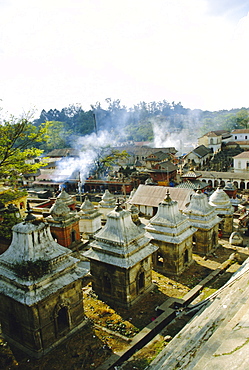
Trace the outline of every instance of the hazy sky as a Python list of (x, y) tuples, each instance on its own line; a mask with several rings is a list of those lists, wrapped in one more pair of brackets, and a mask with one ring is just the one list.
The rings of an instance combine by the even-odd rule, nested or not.
[(184, 107), (213, 110), (249, 107), (249, 1), (234, 0), (0, 0), (0, 92), (1, 106), (10, 113), (18, 115), (36, 107), (38, 114), (43, 109), (55, 108), (60, 109), (79, 102), (85, 111), (98, 101), (103, 104), (106, 98), (120, 99), (123, 104), (129, 107), (141, 101), (158, 101), (163, 100), (181, 102)]

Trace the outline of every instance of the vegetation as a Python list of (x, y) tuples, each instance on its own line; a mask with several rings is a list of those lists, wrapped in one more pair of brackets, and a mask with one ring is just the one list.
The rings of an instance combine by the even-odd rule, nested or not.
[(56, 134), (55, 131), (49, 141), (41, 146), (45, 151), (55, 147), (59, 148), (65, 146), (71, 145), (77, 137), (105, 130), (118, 141), (152, 141), (154, 138), (154, 125), (159, 123), (164, 133), (179, 132), (183, 130), (191, 132), (194, 125), (195, 129), (195, 139), (212, 130), (229, 130), (247, 127), (249, 120), (248, 108), (235, 109), (231, 110), (212, 111), (193, 110), (186, 108), (180, 103), (170, 103), (165, 100), (158, 102), (141, 102), (131, 108), (121, 105), (120, 100), (105, 99), (108, 107), (104, 109), (99, 102), (91, 106), (91, 110), (84, 111), (80, 105), (71, 105), (67, 108), (64, 108), (60, 111), (56, 109), (51, 109), (48, 111), (43, 110), (40, 115), (39, 119), (34, 121), (34, 126), (39, 127), (47, 121), (50, 125), (47, 132), (50, 137), (54, 128), (58, 127)]
[(106, 171), (112, 167), (113, 165), (118, 163), (118, 161), (129, 157), (129, 154), (124, 150), (120, 152), (120, 151), (106, 147), (107, 148), (102, 148), (99, 153), (98, 158), (95, 162), (95, 167), (93, 171), (93, 174), (97, 174), (98, 176)]
[(3, 216), (0, 220), (0, 239), (2, 240), (11, 241), (12, 235), (12, 227), (19, 222), (20, 222), (20, 218), (19, 218), (14, 214), (16, 213), (9, 213), (6, 211)]
[(12, 266), (15, 272), (22, 278), (31, 278), (32, 280), (36, 280), (44, 275), (49, 272), (50, 268), (50, 261), (42, 259), (39, 259), (34, 261), (30, 260), (19, 262), (21, 263), (16, 263)]
[(26, 190), (14, 190), (10, 189), (0, 194), (0, 203), (1, 201), (4, 205), (5, 204), (9, 203), (16, 199), (26, 196), (28, 194)]
[(11, 117), (9, 121), (5, 121), (0, 124), (0, 178), (8, 178), (9, 181), (14, 181), (21, 173), (32, 173), (37, 171), (44, 163), (40, 162), (38, 163), (30, 161), (42, 154), (42, 150), (36, 148), (38, 143), (47, 138), (44, 125), (40, 125), (39, 128), (35, 127), (28, 119), (24, 118), (18, 119)]

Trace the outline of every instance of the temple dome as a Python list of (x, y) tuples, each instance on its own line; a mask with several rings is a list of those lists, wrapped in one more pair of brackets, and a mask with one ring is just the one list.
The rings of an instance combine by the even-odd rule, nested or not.
[(80, 209), (83, 213), (91, 213), (93, 211), (94, 213), (95, 209), (94, 206), (87, 196), (86, 196), (84, 201), (81, 206)]
[(216, 210), (220, 212), (222, 211), (226, 213), (233, 213), (234, 210), (229, 197), (223, 189), (220, 188), (222, 187), (218, 187), (214, 193), (210, 196), (209, 200), (209, 204), (212, 206), (216, 207)]
[(184, 213), (191, 213), (191, 212), (203, 215), (207, 215), (206, 214), (214, 211), (213, 207), (208, 203), (208, 198), (206, 194), (200, 191), (202, 190), (198, 189), (191, 197), (190, 203), (189, 204), (184, 211)]
[(95, 236), (95, 240), (102, 240), (104, 239), (111, 243), (128, 244), (132, 240), (136, 238), (141, 235), (141, 231), (133, 222), (131, 217), (131, 213), (129, 211), (125, 210), (118, 204), (112, 211), (107, 214), (107, 220), (106, 224)]
[(104, 195), (103, 193), (102, 200), (100, 202), (101, 206), (110, 205), (112, 205), (112, 207), (115, 203), (115, 197), (110, 193), (108, 189), (106, 189)]
[(74, 202), (73, 198), (63, 189), (59, 195), (58, 194), (57, 199), (59, 199), (63, 201), (67, 206), (72, 205)]
[(70, 209), (68, 207), (61, 198), (57, 198), (54, 204), (50, 209), (50, 213), (53, 218), (56, 219), (66, 218), (68, 217), (70, 213)]

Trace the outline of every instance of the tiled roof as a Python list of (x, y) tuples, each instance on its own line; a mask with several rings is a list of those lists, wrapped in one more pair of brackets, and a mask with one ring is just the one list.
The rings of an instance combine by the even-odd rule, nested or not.
[(236, 129), (232, 131), (232, 134), (241, 134), (245, 133), (249, 134), (249, 129)]
[(164, 200), (166, 196), (168, 189), (170, 194), (171, 199), (177, 201), (179, 209), (183, 210), (188, 202), (189, 204), (191, 194), (193, 194), (193, 190), (189, 189), (179, 189), (175, 187), (156, 186), (150, 185), (139, 185), (139, 186), (129, 203), (137, 205), (144, 205), (154, 207), (158, 207), (158, 204)]
[(177, 185), (176, 188), (187, 189), (192, 189), (197, 190), (198, 188), (202, 189), (208, 186), (208, 184), (207, 183), (196, 180), (197, 181), (185, 181)]
[(195, 172), (196, 171), (191, 170), (181, 176), (183, 178), (191, 178), (195, 179), (201, 176), (200, 174)]
[(147, 161), (164, 161), (162, 160), (166, 159), (170, 157), (170, 154), (169, 153), (165, 153), (161, 151), (159, 151), (154, 153), (149, 155), (149, 156), (144, 159)]
[(78, 156), (79, 154), (80, 153), (76, 150), (71, 148), (65, 148), (61, 149), (55, 149), (48, 153), (47, 156), (50, 157), (63, 157), (74, 156)]
[(211, 149), (204, 146), (205, 145), (201, 145), (199, 146), (192, 151), (193, 152), (198, 156), (200, 157), (204, 157), (208, 154), (211, 153)]
[(213, 137), (222, 136), (222, 138), (225, 138), (231, 136), (230, 132), (226, 130), (213, 130), (215, 131), (211, 131), (203, 135), (202, 137)]
[(249, 158), (249, 151), (245, 151), (233, 157), (233, 158), (237, 158), (235, 159), (240, 158)]

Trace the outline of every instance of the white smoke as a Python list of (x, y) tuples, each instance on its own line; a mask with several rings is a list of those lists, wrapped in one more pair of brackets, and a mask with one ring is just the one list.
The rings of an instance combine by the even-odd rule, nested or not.
[(180, 156), (187, 152), (191, 151), (196, 145), (196, 143), (193, 143), (193, 138), (191, 137), (188, 129), (178, 129), (174, 132), (172, 132), (172, 125), (169, 121), (164, 119), (165, 120), (155, 120), (151, 121), (153, 129), (154, 138), (153, 145), (156, 148), (163, 148), (174, 147), (177, 151), (177, 156)]
[(74, 144), (74, 149), (78, 150), (78, 157), (67, 157), (62, 159), (58, 164), (58, 173), (61, 179), (63, 177), (65, 181), (70, 178), (78, 181), (83, 185), (95, 163), (99, 158), (103, 149), (113, 144), (113, 139), (108, 131), (102, 131), (97, 134), (95, 133), (78, 138)]

